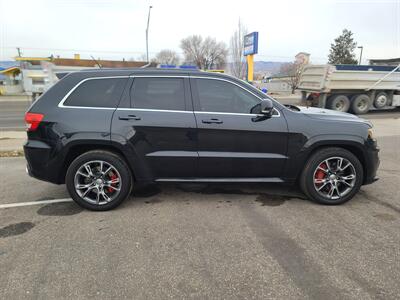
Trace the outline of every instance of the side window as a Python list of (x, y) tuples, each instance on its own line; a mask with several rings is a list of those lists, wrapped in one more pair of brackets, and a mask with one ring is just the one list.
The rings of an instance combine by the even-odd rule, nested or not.
[(86, 81), (81, 84), (69, 95), (67, 99), (64, 103), (64, 106), (96, 107), (106, 107), (115, 108), (117, 105), (124, 87), (127, 78), (106, 78), (102, 79), (91, 79)]
[(196, 79), (200, 108), (201, 111), (214, 112), (246, 113), (251, 113), (251, 109), (261, 101), (258, 98), (241, 88), (231, 83), (224, 81), (212, 79)]
[(134, 81), (133, 87), (131, 91), (132, 108), (151, 109), (174, 110), (185, 110), (184, 81), (182, 78), (158, 78), (142, 77), (144, 78), (136, 77)]

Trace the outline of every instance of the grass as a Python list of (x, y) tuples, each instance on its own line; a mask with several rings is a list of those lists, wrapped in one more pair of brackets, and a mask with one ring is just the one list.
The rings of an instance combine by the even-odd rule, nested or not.
[(0, 157), (20, 157), (24, 156), (24, 154), (23, 150), (11, 150), (9, 151), (0, 151)]

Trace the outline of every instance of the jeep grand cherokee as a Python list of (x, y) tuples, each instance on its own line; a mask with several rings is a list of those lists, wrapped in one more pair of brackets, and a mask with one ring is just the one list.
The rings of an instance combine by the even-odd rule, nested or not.
[(79, 205), (92, 210), (110, 210), (127, 198), (137, 182), (281, 182), (298, 184), (309, 199), (324, 204), (340, 204), (352, 198), (363, 184), (374, 182), (379, 163), (377, 146), (372, 134), (370, 123), (353, 115), (322, 109), (291, 106), (284, 106), (245, 82), (226, 75), (196, 71), (135, 69), (109, 70), (71, 72), (51, 88), (30, 107), (25, 117), (28, 128), (28, 139), (24, 147), (28, 172), (32, 177), (58, 184), (65, 183), (71, 196)]

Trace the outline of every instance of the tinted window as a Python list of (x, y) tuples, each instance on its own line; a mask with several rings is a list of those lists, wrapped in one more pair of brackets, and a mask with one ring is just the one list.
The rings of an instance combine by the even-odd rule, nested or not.
[(135, 108), (153, 109), (174, 110), (185, 110), (184, 86), (184, 82), (182, 78), (135, 78), (132, 91), (131, 92), (132, 106)]
[(65, 106), (98, 107), (116, 107), (119, 100), (125, 83), (127, 79), (125, 78), (110, 78), (108, 79), (91, 79), (84, 82), (77, 87), (71, 94), (64, 103)]
[(201, 111), (216, 112), (246, 113), (251, 113), (251, 109), (261, 101), (258, 98), (241, 88), (231, 83), (225, 81), (209, 79), (196, 79), (200, 108)]

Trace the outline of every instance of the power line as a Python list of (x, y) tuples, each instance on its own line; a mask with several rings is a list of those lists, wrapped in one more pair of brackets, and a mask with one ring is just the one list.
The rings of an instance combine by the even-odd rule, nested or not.
[[(94, 53), (99, 54), (97, 55), (107, 56), (107, 54), (114, 56), (126, 56), (124, 57), (133, 56), (145, 55), (145, 51), (136, 51), (100, 50), (77, 49), (71, 48), (50, 48), (28, 47), (5, 46), (1, 49), (8, 49), (13, 50), (17, 49), (18, 53), (18, 56), (22, 56), (21, 49), (27, 51), (58, 52), (84, 53), (89, 56)], [(277, 55), (260, 53), (256, 55), (256, 60), (263, 60), (286, 61), (291, 61), (294, 59), (294, 55), (292, 56)], [(316, 62), (323, 62), (327, 61), (327, 57), (321, 57), (311, 56), (311, 60), (313, 60)], [(183, 52), (174, 50), (179, 56), (184, 56)], [(155, 55), (159, 52), (148, 52), (152, 55)]]
[[(92, 50), (84, 49), (62, 48), (47, 48), (27, 47), (19, 47), (28, 50), (50, 51), (64, 51), (77, 52), (98, 53), (123, 54), (144, 54), (144, 51), (128, 51), (130, 50), (125, 51), (103, 50)], [(288, 58), (293, 59), (295, 55), (291, 56), (287, 56), (268, 54), (264, 54), (260, 53), (256, 55), (258, 56), (256, 57), (284, 58)], [(2, 48), (6, 49), (14, 49), (17, 47), (13, 46), (7, 46)], [(320, 57), (312, 56), (312, 58), (317, 59), (328, 59), (325, 57)], [(174, 51), (182, 56), (184, 53), (180, 51)], [(157, 54), (159, 52), (148, 52), (153, 54)]]

